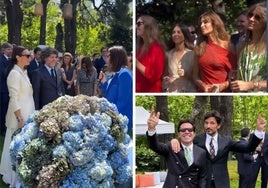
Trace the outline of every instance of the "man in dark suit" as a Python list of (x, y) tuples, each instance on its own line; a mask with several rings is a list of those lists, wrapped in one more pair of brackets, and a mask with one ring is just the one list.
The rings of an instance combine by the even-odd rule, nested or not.
[(13, 46), (9, 43), (5, 43), (2, 45), (2, 49), (3, 53), (0, 58), (0, 106), (0, 133), (3, 137), (4, 136), (6, 131), (5, 118), (7, 111), (9, 100), (9, 94), (7, 84), (7, 69), (9, 58), (11, 58), (13, 50)]
[[(255, 183), (253, 182), (252, 171), (251, 171), (256, 158), (258, 157), (254, 154), (250, 153), (236, 153), (237, 163), (238, 161), (237, 166), (239, 177), (239, 188), (255, 188)], [(250, 133), (250, 129), (248, 128), (244, 128), (242, 129), (241, 130), (241, 138), (239, 139), (242, 144), (243, 142), (246, 146), (247, 145)]]
[(266, 131), (265, 133), (266, 121), (262, 116), (263, 115), (259, 115), (258, 120), (265, 124), (262, 131), (264, 136), (263, 139), (259, 145), (256, 149), (257, 156), (256, 163), (254, 163), (252, 170), (251, 168), (251, 173), (253, 177), (253, 182), (255, 186), (260, 169), (261, 169), (261, 188), (267, 188), (268, 170), (268, 134)]
[[(218, 133), (218, 129), (220, 129), (222, 122), (222, 118), (218, 111), (213, 110), (205, 114), (204, 121), (204, 127), (206, 132), (201, 134), (197, 135), (194, 140), (194, 144), (195, 144), (202, 148), (206, 150), (207, 155), (206, 156), (206, 162), (208, 170), (206, 188), (230, 188), (230, 183), (228, 171), (227, 167), (227, 163), (229, 154), (229, 151), (245, 153), (249, 152), (253, 152), (258, 145), (262, 139), (262, 127), (265, 125), (257, 123), (257, 130), (255, 130), (254, 134), (247, 145), (244, 144), (239, 141), (233, 141), (231, 137), (229, 136), (222, 135)], [(174, 139), (171, 141), (173, 150), (176, 152), (180, 151), (180, 147), (179, 143), (177, 139)]]
[(98, 59), (94, 61), (94, 67), (96, 68), (97, 72), (97, 79), (98, 77), (100, 72), (100, 70), (101, 72), (104, 67), (106, 63), (106, 58), (108, 51), (109, 50), (105, 47), (102, 47), (101, 50), (101, 57)]
[(169, 188), (173, 187), (182, 188), (206, 188), (206, 152), (201, 148), (193, 144), (193, 140), (195, 136), (195, 128), (193, 124), (190, 120), (184, 120), (179, 122), (178, 127), (178, 135), (181, 140), (181, 147), (184, 149), (177, 153), (172, 150), (170, 143), (166, 144), (158, 142), (156, 134), (156, 125), (158, 124), (160, 113), (155, 114), (154, 110), (152, 109), (150, 116), (147, 122), (148, 125), (147, 138), (150, 148), (157, 153), (164, 156), (167, 162), (168, 170), (167, 176), (164, 184), (163, 188)]
[(38, 47), (37, 46), (34, 50), (34, 57), (30, 62), (30, 63), (27, 68), (27, 72), (31, 82), (32, 82), (32, 72), (37, 69), (41, 67), (42, 63), (41, 60), (41, 55), (42, 49)]
[(238, 46), (236, 45), (240, 43), (239, 42), (243, 41), (245, 38), (247, 32), (248, 22), (247, 11), (245, 10), (241, 12), (240, 12), (237, 18), (237, 29), (238, 33), (234, 34), (231, 35), (231, 42), (235, 45), (233, 46)]
[(44, 62), (44, 66), (34, 71), (33, 70), (32, 79), (33, 94), (35, 105), (36, 110), (40, 110), (43, 106), (53, 101), (64, 94), (64, 91), (62, 91), (62, 76), (59, 71), (55, 69), (55, 66), (58, 60), (58, 51), (55, 49), (48, 47), (42, 51), (42, 61)]

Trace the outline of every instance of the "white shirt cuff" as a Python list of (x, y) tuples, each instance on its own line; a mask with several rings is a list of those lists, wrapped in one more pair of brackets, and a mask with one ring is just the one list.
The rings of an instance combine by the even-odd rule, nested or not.
[(255, 130), (254, 132), (255, 136), (256, 136), (260, 139), (263, 139), (263, 131), (261, 131)]
[(148, 135), (150, 136), (154, 136), (152, 135), (156, 134), (156, 130), (150, 131), (148, 129)]

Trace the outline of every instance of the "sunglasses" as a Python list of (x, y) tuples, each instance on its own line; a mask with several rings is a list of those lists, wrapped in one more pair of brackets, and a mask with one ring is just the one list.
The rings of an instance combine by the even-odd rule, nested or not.
[(257, 19), (255, 20), (260, 21), (261, 20), (261, 16), (257, 14), (249, 13), (248, 14), (248, 18), (250, 18), (254, 17), (254, 19)]
[(20, 56), (26, 56), (24, 57), (30, 58), (32, 56), (29, 54), (24, 54)]
[(195, 130), (192, 128), (183, 128), (179, 129), (180, 132), (184, 132), (188, 131), (189, 132), (193, 132)]
[(136, 24), (138, 27), (144, 24), (144, 22), (140, 21), (139, 20)]

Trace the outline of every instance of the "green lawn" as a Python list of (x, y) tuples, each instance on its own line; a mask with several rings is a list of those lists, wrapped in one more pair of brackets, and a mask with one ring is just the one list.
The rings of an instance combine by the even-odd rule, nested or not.
[[(230, 178), (231, 184), (231, 188), (237, 188), (238, 186), (238, 182), (237, 165), (237, 161), (235, 160), (233, 160), (228, 162), (228, 166)], [(1, 135), (0, 137), (0, 157), (2, 153), (2, 150), (4, 141), (4, 139)], [(0, 177), (0, 188), (8, 188), (8, 187), (4, 182), (3, 184), (2, 177), (1, 175)], [(260, 187), (260, 177), (259, 175), (257, 182), (256, 187)], [(1, 161), (1, 158), (0, 159)]]

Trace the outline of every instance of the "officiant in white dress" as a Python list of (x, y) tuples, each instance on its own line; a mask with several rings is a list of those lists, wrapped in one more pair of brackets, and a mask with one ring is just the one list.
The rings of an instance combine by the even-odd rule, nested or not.
[(31, 59), (31, 55), (28, 49), (21, 46), (15, 46), (13, 49), (12, 59), (9, 62), (7, 69), (7, 83), (9, 94), (10, 99), (6, 116), (6, 126), (7, 128), (4, 143), (3, 152), (1, 158), (0, 168), (0, 172), (3, 176), (3, 181), (11, 187), (15, 187), (19, 184), (17, 175), (12, 169), (12, 167), (9, 152), (9, 148), (12, 136), (12, 135), (17, 129), (22, 127), (30, 114), (35, 110), (33, 96), (33, 91), (32, 86), (28, 77), (26, 67), (29, 63)]

